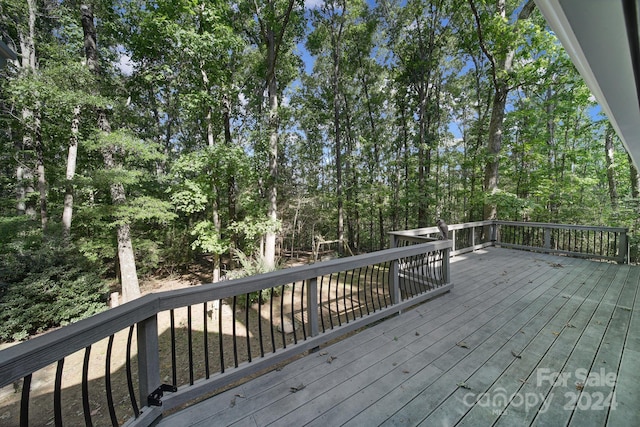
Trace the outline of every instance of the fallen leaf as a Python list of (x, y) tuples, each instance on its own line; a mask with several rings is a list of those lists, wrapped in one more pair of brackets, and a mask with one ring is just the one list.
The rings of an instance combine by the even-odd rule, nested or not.
[(329, 356), (328, 360), (327, 358), (327, 363), (330, 363), (328, 364), (333, 363), (331, 362), (337, 358), (338, 357), (333, 356)]
[(233, 397), (230, 402), (230, 407), (234, 407), (236, 404), (236, 399), (237, 398)]
[(245, 398), (245, 396), (241, 394), (235, 394), (235, 397), (244, 398)]
[(524, 379), (520, 378), (519, 381), (524, 384), (530, 384)]
[(322, 356), (326, 355), (329, 353), (326, 351), (322, 351), (324, 352), (320, 352), (319, 355)]
[(417, 330), (415, 333), (416, 336), (419, 336), (420, 334)]
[(406, 374), (410, 373), (410, 371), (405, 369), (406, 370), (401, 371)]
[(464, 382), (458, 382), (456, 385), (461, 388), (468, 389), (470, 390), (472, 388), (469, 386)]
[(522, 357), (521, 354), (514, 352), (516, 351), (511, 350), (511, 354), (515, 357), (519, 359)]
[(305, 388), (306, 386), (302, 383), (297, 386), (293, 387), (290, 387), (290, 392), (295, 393)]
[(567, 323), (565, 326), (565, 327), (570, 328), (576, 328), (575, 326), (570, 323)]
[(556, 336), (559, 336), (560, 334), (560, 332), (553, 331), (552, 333)]
[(461, 342), (456, 343), (456, 345), (462, 348), (464, 348), (468, 349), (469, 347), (467, 343), (463, 341), (459, 341)]
[(575, 387), (576, 385), (576, 390), (581, 391), (584, 389), (584, 383), (580, 382), (576, 382)]

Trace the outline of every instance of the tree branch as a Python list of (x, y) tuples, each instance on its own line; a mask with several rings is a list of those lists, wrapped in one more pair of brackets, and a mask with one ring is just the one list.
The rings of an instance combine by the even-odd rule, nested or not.
[(486, 47), (479, 15), (476, 7), (473, 0), (467, 0), (472, 10), (476, 23), (476, 27), (479, 40), (480, 47), (482, 51), (490, 62), (491, 64), (492, 78), (494, 85), (494, 87), (498, 87), (496, 64), (495, 58), (493, 56)]

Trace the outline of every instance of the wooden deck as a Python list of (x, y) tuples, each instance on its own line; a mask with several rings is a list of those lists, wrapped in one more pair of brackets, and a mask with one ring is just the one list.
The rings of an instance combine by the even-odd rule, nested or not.
[(601, 426), (640, 425), (640, 302), (637, 296), (640, 267), (591, 261), (496, 248), (492, 248), (454, 258), (451, 268), (453, 291), (361, 332), (239, 386), (164, 418), (159, 426), (324, 426), (418, 425), (427, 426), (550, 425)]

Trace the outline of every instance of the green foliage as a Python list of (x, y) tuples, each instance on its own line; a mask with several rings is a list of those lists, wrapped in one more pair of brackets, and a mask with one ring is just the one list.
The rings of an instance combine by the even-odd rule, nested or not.
[(221, 238), (220, 239), (219, 232), (211, 221), (206, 220), (196, 223), (191, 232), (191, 236), (195, 236), (195, 240), (192, 244), (192, 249), (196, 249), (198, 248), (205, 252), (217, 254), (222, 254), (228, 251), (229, 247), (229, 241)]
[[(247, 255), (243, 252), (239, 250), (233, 250), (234, 260), (240, 264), (240, 268), (234, 270), (227, 273), (225, 278), (229, 280), (252, 276), (267, 273), (275, 269), (270, 268), (261, 255), (256, 253), (252, 256)], [(236, 298), (238, 304), (242, 307), (253, 304), (259, 301), (264, 302), (272, 297), (281, 295), (283, 288), (281, 287), (265, 289), (250, 293), (247, 301), (247, 295), (241, 295)]]
[[(510, 71), (496, 75), (509, 86), (499, 159), (498, 192), (485, 193), (488, 133), (495, 90), (491, 62), (482, 50), (468, 1), (422, 2), (327, 1), (313, 8), (297, 0), (277, 50), (278, 121), (277, 176), (271, 175), (269, 101), (267, 97), (267, 34), (259, 27), (280, 35), (290, 0), (261, 0), (235, 3), (216, 0), (153, 0), (95, 3), (101, 75), (90, 72), (84, 58), (84, 38), (77, 5), (67, 2), (40, 2), (35, 26), (36, 70), (11, 63), (0, 74), (0, 274), (4, 330), (0, 339), (20, 338), (97, 310), (104, 304), (101, 279), (117, 276), (115, 227), (130, 224), (139, 274), (182, 271), (202, 252), (233, 258), (228, 277), (265, 272), (259, 253), (265, 233), (276, 232), (282, 256), (309, 253), (315, 235), (336, 240), (340, 198), (346, 241), (355, 252), (384, 248), (389, 230), (431, 225), (437, 214), (447, 217), (448, 223), (482, 220), (484, 203), (497, 204), (500, 219), (629, 226), (633, 254), (639, 241), (638, 200), (633, 199), (628, 157), (617, 140), (613, 170), (620, 202), (614, 207), (609, 199), (603, 147), (605, 120), (595, 115), (592, 95), (539, 12), (514, 24), (521, 2), (506, 1), (506, 18), (500, 17), (494, 0), (475, 0), (486, 48), (499, 66), (508, 51), (515, 52)], [(28, 28), (26, 3), (13, 0), (3, 3), (0, 21), (5, 39), (18, 41)], [(58, 230), (67, 190), (72, 184), (74, 192), (73, 219), (68, 249), (47, 242)], [(45, 170), (48, 225), (44, 233), (39, 218), (39, 195), (36, 180), (39, 157)], [(71, 183), (66, 180), (66, 161), (73, 125), (78, 122), (78, 155), (76, 173)], [(276, 182), (278, 221), (266, 219), (270, 186)], [(16, 194), (24, 190), (28, 214), (16, 217)], [(108, 116), (112, 132), (97, 130), (97, 108)], [(112, 203), (112, 185), (123, 185), (127, 201)], [(303, 45), (314, 61), (301, 61)], [(113, 155), (113, 165), (105, 166), (106, 152)], [(18, 167), (25, 173), (25, 181), (17, 181)], [(118, 69), (129, 58), (131, 70)], [(251, 295), (249, 303), (269, 295)]]
[(54, 239), (46, 242), (39, 247), (18, 247), (21, 240), (16, 235), (8, 236), (2, 231), (3, 238), (8, 237), (16, 243), (2, 246), (0, 262), (0, 341), (4, 342), (25, 339), (32, 335), (88, 317), (106, 309), (108, 286), (101, 276), (101, 270), (97, 264), (88, 262), (73, 246)]

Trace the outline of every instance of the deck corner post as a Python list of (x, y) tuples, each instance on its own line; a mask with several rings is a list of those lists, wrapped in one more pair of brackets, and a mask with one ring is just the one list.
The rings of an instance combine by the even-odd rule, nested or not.
[(310, 336), (314, 337), (319, 335), (319, 313), (318, 298), (317, 277), (312, 277), (314, 278), (309, 279), (306, 290), (307, 294), (307, 316), (309, 324), (310, 330)]
[(390, 234), (390, 248), (394, 248), (397, 247), (397, 239), (395, 234)]
[(147, 397), (160, 386), (159, 357), (158, 330), (157, 314), (142, 321), (137, 324), (138, 358), (138, 370), (140, 398), (142, 402), (143, 406), (148, 406)]

